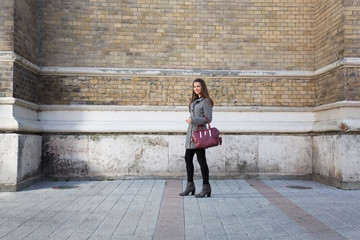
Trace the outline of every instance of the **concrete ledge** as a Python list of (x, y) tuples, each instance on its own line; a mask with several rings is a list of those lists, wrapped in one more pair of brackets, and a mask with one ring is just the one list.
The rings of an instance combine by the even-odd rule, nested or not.
[(314, 132), (332, 132), (330, 131), (339, 132), (360, 132), (360, 101), (342, 101), (337, 103), (328, 104), (314, 108), (316, 114), (313, 129)]
[(322, 176), (317, 174), (314, 174), (313, 176), (313, 180), (317, 181), (323, 184), (332, 186), (336, 187), (340, 189), (347, 190), (360, 190), (360, 181), (352, 182), (344, 182), (338, 179), (331, 177)]
[(16, 185), (10, 185), (4, 184), (0, 184), (0, 192), (16, 192), (18, 189)]
[[(166, 179), (182, 180), (186, 179), (185, 168), (184, 171), (178, 174), (159, 175), (149, 174), (140, 176), (137, 174), (130, 175), (126, 174), (121, 175), (121, 174), (116, 175), (106, 174), (87, 176), (81, 176), (73, 175), (69, 176), (65, 175), (64, 176), (56, 175), (47, 175), (40, 178), (44, 180), (63, 181), (101, 181), (124, 180), (151, 179), (159, 179), (168, 180)], [(210, 179), (217, 180), (232, 179), (236, 179), (269, 180), (307, 180), (309, 181), (314, 180), (313, 174), (309, 174), (305, 173), (304, 174), (282, 173), (274, 174), (276, 173), (252, 173), (240, 174), (233, 172), (235, 173), (229, 173), (226, 175), (212, 175)], [(199, 171), (194, 174), (194, 178), (200, 180), (202, 179), (201, 175)]]
[[(180, 133), (185, 133), (187, 126), (184, 119), (188, 117), (187, 107), (124, 106), (114, 106), (98, 105), (94, 106), (78, 105), (39, 105), (12, 98), (0, 98), (0, 119), (3, 123), (0, 127), (1, 132), (28, 132), (77, 133)], [(299, 133), (346, 132), (360, 132), (360, 102), (352, 101), (342, 101), (314, 108), (276, 107), (214, 107), (214, 125), (223, 133), (233, 134), (254, 133)]]
[(59, 67), (55, 66), (51, 67), (40, 67), (30, 62), (12, 51), (0, 51), (0, 61), (8, 61), (15, 62), (32, 71), (37, 74), (44, 75), (55, 75), (100, 76), (133, 75), (150, 76), (148, 75), (165, 76), (170, 76), (219, 77), (219, 76), (224, 77), (296, 77), (309, 78), (318, 76), (340, 67), (356, 67), (360, 66), (360, 58), (344, 58), (330, 64), (314, 71), (300, 71), (302, 70), (294, 71), (272, 70), (195, 70), (173, 69), (151, 69), (129, 68), (104, 68), (82, 67)]
[(5, 98), (0, 98), (0, 119), (1, 123), (0, 128), (0, 132), (42, 132), (41, 123), (37, 120), (38, 116), (39, 106), (36, 104), (32, 103), (22, 100), (14, 98), (7, 97)]
[(40, 181), (41, 179), (40, 175), (35, 175), (37, 176), (34, 176), (22, 181), (15, 184), (1, 184), (0, 182), (0, 192), (15, 192), (21, 190), (30, 186)]

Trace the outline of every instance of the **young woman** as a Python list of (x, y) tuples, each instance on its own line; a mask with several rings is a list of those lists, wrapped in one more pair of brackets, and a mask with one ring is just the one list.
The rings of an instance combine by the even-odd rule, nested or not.
[(189, 105), (190, 117), (185, 120), (189, 125), (188, 127), (185, 146), (186, 150), (185, 155), (185, 159), (187, 175), (187, 185), (185, 191), (179, 194), (181, 196), (186, 196), (191, 193), (193, 196), (195, 193), (195, 186), (193, 180), (194, 171), (193, 158), (196, 153), (197, 159), (200, 166), (203, 180), (203, 185), (202, 189), (200, 193), (195, 195), (195, 197), (203, 197), (207, 195), (209, 198), (211, 195), (211, 187), (209, 183), (209, 170), (206, 159), (205, 153), (205, 149), (196, 149), (193, 141), (192, 140), (192, 133), (196, 130), (197, 126), (203, 128), (207, 128), (207, 121), (211, 122), (212, 118), (212, 114), (213, 102), (209, 95), (204, 79), (199, 78), (194, 80), (193, 85), (193, 90), (191, 100)]

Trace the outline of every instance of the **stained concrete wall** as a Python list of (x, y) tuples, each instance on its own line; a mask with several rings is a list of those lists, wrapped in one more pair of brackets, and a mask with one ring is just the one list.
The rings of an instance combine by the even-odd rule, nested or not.
[(0, 191), (15, 191), (30, 185), (35, 181), (40, 180), (40, 175), (41, 153), (42, 137), (38, 135), (17, 134), (0, 134)]
[[(44, 170), (48, 177), (59, 178), (119, 178), (135, 176), (140, 177), (186, 177), (184, 158), (185, 148), (184, 149), (185, 135), (133, 135), (113, 134), (109, 135), (99, 134), (87, 135), (50, 135), (44, 136), (43, 154)], [(207, 156), (211, 177), (229, 177), (260, 176), (264, 177), (287, 176), (308, 176), (312, 174), (312, 145), (310, 136), (266, 135), (223, 135), (223, 146), (207, 149)], [(199, 175), (198, 163), (194, 163)]]
[(350, 189), (359, 188), (360, 176), (360, 155), (359, 157), (360, 135), (347, 134), (345, 135), (337, 135), (313, 136), (314, 172), (314, 178), (322, 182), (336, 186), (343, 189)]

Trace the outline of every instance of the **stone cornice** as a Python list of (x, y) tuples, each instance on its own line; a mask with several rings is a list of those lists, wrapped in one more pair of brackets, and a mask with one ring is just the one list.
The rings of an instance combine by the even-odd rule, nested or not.
[(320, 68), (313, 72), (313, 77), (319, 76), (320, 75), (325, 74), (340, 67), (360, 67), (360, 58), (344, 58), (335, 62)]
[(148, 76), (180, 76), (203, 77), (234, 77), (238, 78), (261, 77), (276, 77), (307, 78), (315, 77), (326, 73), (340, 67), (360, 67), (360, 58), (344, 58), (314, 71), (305, 71), (261, 70), (197, 70), (175, 69), (153, 69), (131, 68), (107, 68), (85, 67), (41, 67), (10, 51), (0, 51), (0, 61), (8, 61), (15, 62), (37, 74), (44, 75), (66, 75), (89, 76), (123, 76), (127, 75)]
[(0, 62), (14, 62), (31, 71), (35, 73), (36, 74), (41, 74), (41, 68), (37, 65), (31, 62), (15, 53), (11, 51), (0, 51)]
[(254, 77), (312, 77), (312, 71), (275, 71), (267, 70), (263, 71), (259, 70), (201, 70), (170, 69), (152, 69), (130, 68), (95, 68), (73, 67), (42, 67), (41, 69), (42, 75), (73, 75), (96, 76), (114, 76), (121, 75), (152, 76), (180, 76), (203, 77), (215, 77), (230, 78), (235, 77), (237, 78)]

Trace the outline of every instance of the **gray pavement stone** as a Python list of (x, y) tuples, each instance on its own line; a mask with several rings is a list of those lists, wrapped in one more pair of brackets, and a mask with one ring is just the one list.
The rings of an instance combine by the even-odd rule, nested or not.
[(143, 181), (141, 185), (136, 193), (136, 195), (131, 202), (127, 210), (121, 220), (114, 233), (114, 235), (134, 235), (137, 226), (142, 214), (145, 204), (146, 201), (150, 192), (151, 188), (149, 188), (149, 181), (145, 182)]
[(144, 207), (143, 213), (139, 221), (136, 231), (135, 231), (133, 239), (139, 239), (142, 237), (144, 237), (152, 239), (154, 234), (155, 229), (157, 224), (157, 219), (159, 214), (159, 210), (163, 194), (165, 182), (164, 180), (159, 180), (154, 183), (151, 193), (149, 194), (149, 198), (148, 198)]
[[(265, 187), (268, 191), (266, 195), (244, 180), (227, 179), (211, 181), (212, 189), (212, 198), (197, 199), (193, 196), (181, 197), (177, 194), (185, 188), (186, 181), (181, 181), (178, 189), (173, 189), (173, 196), (164, 197), (164, 192), (166, 180), (150, 180), (83, 181), (57, 182), (46, 181), (36, 184), (20, 192), (0, 192), (0, 240), (83, 239), (100, 240), (113, 239), (130, 239), (153, 240), (157, 225), (167, 217), (159, 214), (162, 204), (167, 205), (170, 209), (179, 207), (178, 203), (171, 203), (178, 198), (183, 201), (183, 224), (185, 239), (216, 239), (252, 240), (259, 239), (264, 240), (268, 239), (285, 240), (291, 239), (300, 240), (338, 239), (341, 235), (343, 239), (360, 240), (360, 191), (345, 191), (309, 181), (285, 180), (264, 180)], [(284, 210), (288, 205), (278, 207), (272, 200), (276, 193), (278, 198), (283, 198), (285, 204), (292, 204), (301, 210), (295, 216), (302, 217), (307, 215), (316, 218), (318, 222), (306, 227), (293, 217), (294, 211)], [(289, 186), (304, 186), (313, 188), (305, 190), (289, 188)], [(69, 189), (53, 189), (54, 186), (79, 186)], [(318, 223), (324, 224), (330, 231), (323, 231)], [(202, 184), (199, 179), (196, 183), (198, 193)], [(171, 222), (165, 222), (169, 226), (173, 227)], [(334, 230), (340, 235), (334, 235)], [(171, 210), (166, 213), (171, 215)]]
[(84, 186), (89, 189), (77, 199), (80, 200), (76, 203), (75, 208), (72, 208), (69, 218), (64, 222), (53, 232), (49, 235), (48, 239), (68, 239), (79, 227), (86, 219), (90, 215), (89, 206), (95, 206), (99, 203), (99, 199), (97, 196), (97, 194), (104, 190), (109, 183), (110, 182), (96, 182), (96, 185), (89, 186)]
[(112, 235), (118, 226), (122, 218), (129, 206), (132, 200), (135, 196), (138, 189), (139, 185), (134, 183), (133, 181), (123, 181), (114, 192), (112, 197), (117, 199), (116, 201), (111, 209), (107, 214), (105, 218), (100, 222), (97, 229), (92, 234), (89, 239), (110, 239)]
[[(8, 232), (4, 235), (1, 235), (2, 231), (0, 229), (0, 238), (1, 236), (5, 239), (22, 239), (41, 225), (44, 220), (50, 216), (43, 211), (49, 210), (57, 199), (67, 198), (66, 194), (61, 194), (61, 192), (54, 192), (53, 194), (49, 194), (45, 191), (40, 191), (36, 192), (39, 194), (31, 194), (29, 191), (19, 192), (19, 198), (14, 201), (22, 202), (19, 207), (10, 211), (5, 212), (4, 215), (7, 216), (8, 220), (5, 226), (10, 223), (12, 225), (7, 227)], [(40, 186), (48, 187), (48, 184), (40, 184)], [(34, 222), (36, 224), (34, 227)]]
[(185, 228), (185, 239), (200, 239), (207, 239), (205, 231), (205, 228), (203, 224), (202, 216), (198, 201), (194, 196), (187, 196), (185, 197), (184, 198), (184, 206)]
[[(286, 181), (284, 180), (280, 181), (274, 180), (272, 181), (263, 181), (267, 184), (292, 201), (326, 225), (333, 229), (348, 239), (360, 239), (360, 214), (359, 209), (360, 191), (346, 191), (309, 181)], [(289, 186), (295, 186), (300, 186), (311, 187), (312, 189), (305, 190), (293, 189), (289, 188)], [(326, 237), (331, 238), (327, 234)]]

